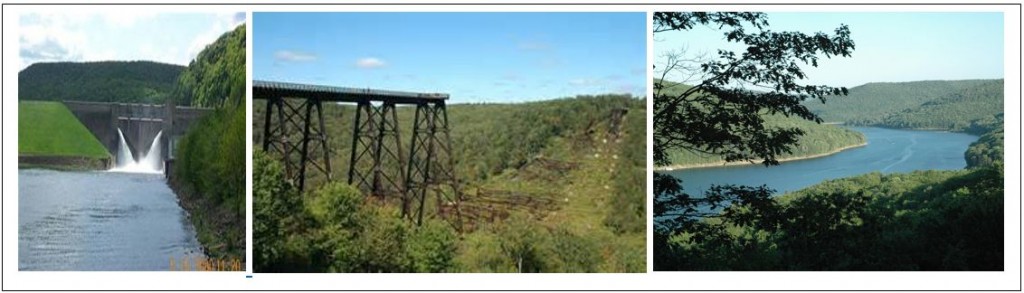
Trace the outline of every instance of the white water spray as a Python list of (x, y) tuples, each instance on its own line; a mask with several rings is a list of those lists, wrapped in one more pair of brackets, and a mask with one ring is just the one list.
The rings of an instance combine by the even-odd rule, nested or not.
[(150, 146), (149, 150), (144, 157), (137, 161), (132, 153), (125, 140), (122, 131), (118, 128), (120, 140), (118, 152), (117, 165), (109, 171), (116, 172), (143, 173), (154, 173), (159, 174), (163, 172), (163, 168), (160, 144), (160, 139), (162, 135), (162, 131), (158, 132)]
[(116, 163), (115, 167), (126, 166), (135, 162), (134, 157), (130, 149), (127, 144), (122, 132), (120, 128), (117, 129), (120, 138), (118, 151), (116, 159)]

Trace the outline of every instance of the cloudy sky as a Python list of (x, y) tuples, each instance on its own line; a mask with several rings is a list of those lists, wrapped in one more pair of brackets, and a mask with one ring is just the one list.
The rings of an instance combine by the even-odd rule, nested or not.
[(33, 13), (19, 15), (19, 43), (20, 69), (38, 62), (73, 61), (141, 60), (147, 60), (180, 65), (186, 65), (207, 45), (215, 41), (217, 37), (245, 22), (245, 13), (149, 13), (139, 11), (131, 13)]
[(512, 102), (551, 99), (585, 94), (622, 93), (645, 96), (646, 84), (646, 13), (253, 13), (253, 77), (257, 79), (362, 88), (450, 93), (453, 102)]
[[(805, 33), (825, 32), (831, 34), (842, 24), (847, 24), (856, 47), (850, 58), (821, 59), (818, 68), (804, 66), (809, 78), (805, 83), (852, 87), (871, 82), (892, 82), (930, 80), (982, 79), (1003, 78), (1004, 72), (1004, 21), (1002, 13), (926, 12), (850, 12), (834, 13), (799, 12), (795, 13), (767, 13), (770, 29), (774, 31), (797, 31)], [(740, 52), (743, 48), (725, 40), (721, 30), (701, 26), (689, 31), (675, 31), (655, 34), (654, 50), (655, 64), (665, 64), (665, 54), (685, 48), (686, 55), (691, 57), (706, 53), (714, 57), (718, 48)], [(677, 74), (667, 78), (676, 81), (685, 81), (683, 75)]]

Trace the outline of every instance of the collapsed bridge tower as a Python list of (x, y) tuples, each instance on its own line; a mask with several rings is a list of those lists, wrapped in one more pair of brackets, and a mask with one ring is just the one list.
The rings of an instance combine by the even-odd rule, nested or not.
[[(313, 85), (266, 81), (253, 81), (253, 99), (267, 100), (261, 149), (283, 161), (286, 178), (300, 190), (304, 189), (307, 178), (314, 172), (330, 180), (334, 179), (330, 158), (332, 151), (324, 121), (323, 103), (355, 104), (355, 111), (347, 176), (347, 182), (369, 195), (384, 198), (399, 197), (403, 216), (421, 224), (425, 213), (434, 212), (461, 228), (458, 206), (461, 198), (454, 170), (450, 133), (446, 104), (448, 94), (420, 93)], [(397, 109), (399, 105), (416, 107), (408, 152), (403, 150)], [(436, 196), (433, 212), (425, 209), (432, 204), (426, 201), (432, 195)]]

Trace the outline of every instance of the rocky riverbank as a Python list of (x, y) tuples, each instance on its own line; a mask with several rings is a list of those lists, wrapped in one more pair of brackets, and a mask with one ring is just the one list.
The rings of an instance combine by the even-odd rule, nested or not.
[(212, 260), (231, 262), (238, 259), (242, 264), (241, 269), (245, 269), (244, 263), (246, 255), (245, 218), (237, 213), (198, 194), (184, 184), (176, 180), (174, 176), (170, 176), (167, 183), (178, 197), (179, 205), (188, 212), (188, 217), (196, 232), (197, 238), (203, 248), (205, 255)]

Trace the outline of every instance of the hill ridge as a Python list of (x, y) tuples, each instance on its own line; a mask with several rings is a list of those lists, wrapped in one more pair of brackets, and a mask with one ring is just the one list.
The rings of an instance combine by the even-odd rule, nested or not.
[(18, 100), (33, 100), (56, 101), (71, 100), (101, 102), (120, 102), (163, 103), (172, 94), (178, 77), (185, 68), (184, 66), (145, 60), (131, 60), (133, 61), (42, 62), (33, 64), (20, 71), (18, 75)]

